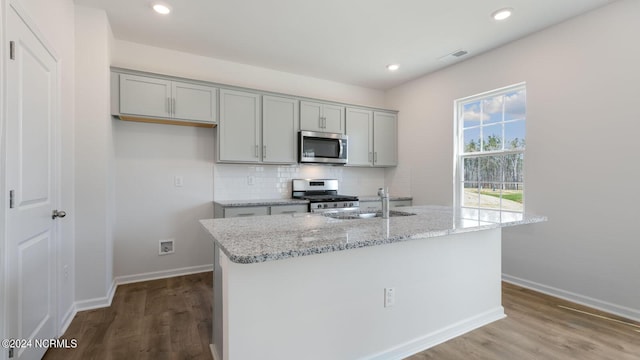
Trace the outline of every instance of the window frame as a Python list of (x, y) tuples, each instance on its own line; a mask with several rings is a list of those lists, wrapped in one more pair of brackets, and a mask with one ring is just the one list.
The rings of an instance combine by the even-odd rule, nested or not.
[[(525, 212), (526, 201), (525, 200), (525, 174), (524, 163), (526, 148), (526, 142), (523, 148), (519, 149), (510, 149), (506, 150), (505, 131), (504, 124), (523, 121), (525, 125), (525, 139), (526, 137), (526, 122), (527, 116), (526, 107), (524, 117), (516, 119), (510, 119), (505, 121), (504, 116), (505, 111), (503, 101), (502, 117), (502, 121), (493, 124), (502, 124), (502, 150), (497, 150), (483, 151), (483, 146), (481, 146), (480, 151), (464, 153), (464, 117), (465, 105), (478, 101), (487, 100), (497, 96), (519, 91), (524, 90), (525, 94), (525, 104), (527, 93), (526, 81), (514, 84), (470, 96), (454, 100), (453, 108), (454, 114), (454, 144), (453, 175), (454, 185), (453, 183), (454, 207), (458, 209), (470, 209), (508, 212), (521, 214)], [(521, 184), (523, 189), (522, 198), (522, 211), (504, 209), (502, 205), (502, 195), (500, 198), (500, 209), (484, 207), (463, 205), (464, 191), (464, 158), (477, 158), (511, 154), (521, 154), (523, 159), (522, 180)], [(476, 127), (480, 129), (480, 137), (484, 140), (482, 129), (487, 126), (481, 123)], [(502, 180), (501, 184), (507, 184), (514, 183)], [(473, 126), (466, 129), (472, 129), (477, 126)]]

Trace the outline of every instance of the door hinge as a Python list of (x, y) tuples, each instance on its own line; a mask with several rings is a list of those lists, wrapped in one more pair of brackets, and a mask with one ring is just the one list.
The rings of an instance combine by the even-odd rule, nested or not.
[(10, 48), (9, 50), (10, 56), (10, 60), (15, 60), (15, 43), (14, 41), (10, 41), (9, 48)]
[(14, 208), (14, 190), (10, 190), (9, 195), (9, 208)]
[(11, 358), (15, 357), (14, 356), (14, 348), (9, 348), (9, 353), (8, 357)]

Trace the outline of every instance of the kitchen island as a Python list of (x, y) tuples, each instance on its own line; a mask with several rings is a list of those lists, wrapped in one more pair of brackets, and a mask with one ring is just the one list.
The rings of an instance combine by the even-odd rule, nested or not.
[(414, 215), (381, 218), (331, 217), (320, 214), (299, 214), (206, 220), (200, 221), (214, 240), (214, 302), (212, 352), (215, 360), (269, 359), (400, 359), (504, 317), (501, 301), (501, 227), (527, 224), (545, 221), (545, 217), (493, 211), (463, 210), (437, 206), (402, 207), (403, 212)]

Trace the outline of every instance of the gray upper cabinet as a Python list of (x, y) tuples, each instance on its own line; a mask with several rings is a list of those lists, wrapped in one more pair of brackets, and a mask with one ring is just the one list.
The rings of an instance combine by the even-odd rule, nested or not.
[(381, 112), (374, 112), (373, 120), (374, 134), (373, 148), (374, 150), (374, 157), (373, 162), (374, 166), (386, 167), (395, 166), (397, 165), (397, 114)]
[(258, 162), (261, 160), (260, 137), (261, 130), (260, 126), (261, 122), (260, 110), (261, 106), (261, 98), (259, 94), (238, 91), (227, 89), (220, 89), (220, 116), (218, 128), (218, 160), (225, 162)]
[(142, 116), (165, 117), (170, 117), (171, 81), (162, 79), (124, 74), (120, 74), (120, 113)]
[(299, 117), (298, 100), (291, 98), (271, 96), (262, 96), (263, 103), (262, 122), (262, 161), (272, 163), (297, 163), (297, 134), (299, 126)]
[(392, 113), (377, 112), (356, 108), (347, 108), (346, 113), (346, 133), (349, 137), (348, 158), (348, 166), (366, 166), (389, 167), (397, 165), (397, 115)]
[(119, 115), (129, 115), (143, 118), (148, 117), (170, 119), (184, 121), (215, 124), (216, 120), (217, 104), (217, 88), (208, 86), (183, 82), (178, 82), (167, 79), (127, 74), (119, 74)]
[(300, 130), (339, 133), (345, 134), (345, 107), (340, 105), (320, 103), (305, 101), (300, 101)]
[(373, 112), (368, 110), (353, 108), (346, 108), (346, 133), (348, 137), (348, 166), (373, 166)]

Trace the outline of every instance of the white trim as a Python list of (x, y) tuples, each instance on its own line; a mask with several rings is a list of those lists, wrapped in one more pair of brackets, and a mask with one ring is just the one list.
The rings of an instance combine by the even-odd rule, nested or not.
[(117, 284), (115, 280), (112, 283), (107, 295), (104, 297), (89, 299), (88, 300), (76, 301), (74, 305), (76, 313), (80, 311), (84, 311), (107, 307), (111, 306), (112, 301), (118, 284)]
[(214, 360), (222, 360), (222, 359), (218, 354), (217, 352), (214, 344), (209, 344), (210, 351), (212, 355), (213, 359)]
[(140, 274), (120, 276), (116, 277), (114, 280), (118, 285), (160, 279), (206, 272), (213, 271), (213, 264), (206, 264), (208, 265), (203, 265), (188, 267), (153, 272), (149, 272)]
[(366, 357), (366, 359), (377, 360), (400, 360), (430, 348), (498, 320), (505, 318), (504, 307), (499, 307), (456, 323), (432, 333), (423, 336), (379, 353)]
[[(7, 9), (5, 0), (0, 0), (0, 42), (3, 44), (0, 47), (0, 76), (3, 80), (0, 84), (0, 190), (3, 194), (0, 197), (0, 230), (0, 260), (0, 320), (0, 339), (6, 339), (7, 329), (6, 313), (7, 300), (5, 292), (7, 268), (7, 255), (5, 250), (6, 232), (6, 218), (8, 206), (6, 196), (8, 190), (6, 186), (5, 139), (5, 123), (6, 119), (5, 108), (6, 80), (5, 57), (5, 46), (7, 39), (5, 24), (6, 10)], [(0, 351), (0, 359), (6, 359), (7, 355), (5, 351)]]
[(59, 329), (58, 330), (57, 336), (60, 337), (64, 335), (71, 323), (77, 313), (77, 309), (75, 304), (72, 304), (69, 308), (65, 315), (61, 317), (61, 325)]
[(583, 305), (636, 321), (640, 321), (640, 309), (634, 309), (604, 301), (583, 295), (571, 292), (528, 280), (508, 275), (503, 273), (502, 276), (503, 281), (508, 283), (513, 284), (542, 293)]

